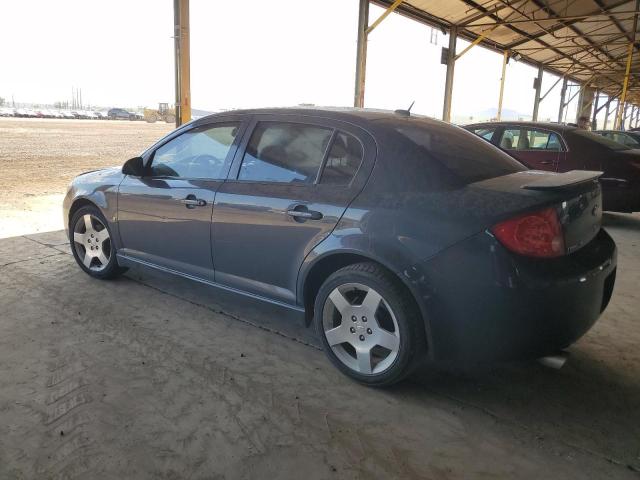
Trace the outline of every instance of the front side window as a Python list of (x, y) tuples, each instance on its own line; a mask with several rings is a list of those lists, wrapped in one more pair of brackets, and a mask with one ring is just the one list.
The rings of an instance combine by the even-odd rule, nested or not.
[(227, 156), (238, 132), (239, 124), (234, 122), (200, 127), (188, 131), (158, 148), (154, 154), (150, 171), (151, 176), (160, 177), (195, 178), (206, 179), (223, 179), (226, 174)]
[(505, 149), (512, 150), (534, 150), (557, 151), (561, 151), (562, 147), (559, 137), (556, 133), (545, 131), (526, 128), (509, 128), (504, 131), (501, 141), (500, 146)]
[(321, 184), (337, 185), (348, 185), (354, 177), (362, 161), (363, 155), (362, 143), (352, 135), (341, 132), (338, 132), (335, 136), (327, 157), (326, 163), (320, 181)]
[(304, 184), (310, 184), (315, 182), (319, 170), (332, 133), (331, 129), (303, 124), (275, 122), (259, 122), (253, 132), (245, 152), (238, 176), (238, 180)]

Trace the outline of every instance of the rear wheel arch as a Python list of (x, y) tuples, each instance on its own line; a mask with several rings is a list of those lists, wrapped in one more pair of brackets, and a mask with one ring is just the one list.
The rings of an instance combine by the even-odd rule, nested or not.
[(408, 285), (407, 281), (378, 259), (356, 252), (335, 252), (337, 253), (328, 254), (316, 260), (311, 266), (305, 276), (302, 283), (302, 299), (305, 312), (305, 325), (309, 326), (312, 322), (314, 314), (314, 305), (317, 294), (325, 280), (332, 274), (340, 269), (350, 265), (362, 263), (373, 263), (385, 270), (397, 280), (399, 285), (408, 293), (416, 309), (421, 315), (424, 325), (424, 332), (427, 343), (428, 351), (431, 339), (430, 328), (426, 312), (416, 299), (416, 294), (412, 288)]

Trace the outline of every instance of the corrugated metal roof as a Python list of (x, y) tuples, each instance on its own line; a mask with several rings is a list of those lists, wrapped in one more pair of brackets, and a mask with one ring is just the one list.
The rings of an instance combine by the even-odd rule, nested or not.
[[(402, 14), (431, 25), (447, 29), (454, 25), (458, 27), (459, 36), (471, 40), (485, 33), (482, 44), (492, 49), (520, 55), (523, 61), (535, 65), (543, 65), (549, 71), (595, 87), (610, 95), (619, 96), (624, 80), (629, 43), (634, 43), (629, 88), (626, 101), (640, 103), (640, 84), (637, 77), (640, 72), (640, 45), (635, 42), (637, 26), (638, 0), (405, 0), (396, 11)], [(392, 0), (372, 0), (377, 4), (384, 7), (391, 5)]]

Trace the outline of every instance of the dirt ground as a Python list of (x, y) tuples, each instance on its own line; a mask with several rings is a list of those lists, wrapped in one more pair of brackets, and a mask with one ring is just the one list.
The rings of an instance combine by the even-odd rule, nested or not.
[[(3, 209), (0, 230), (8, 223), (23, 232), (0, 240), (0, 479), (39, 479), (139, 479), (443, 479), (638, 478), (640, 474), (640, 284), (640, 215), (605, 214), (604, 222), (619, 246), (618, 280), (610, 306), (594, 328), (570, 349), (571, 357), (563, 369), (554, 371), (532, 362), (458, 368), (424, 367), (403, 384), (384, 391), (362, 387), (341, 376), (324, 357), (312, 332), (293, 322), (277, 307), (240, 302), (209, 287), (143, 270), (133, 270), (114, 282), (93, 281), (74, 264), (63, 231), (28, 234), (38, 225), (5, 217)], [(94, 138), (105, 144), (119, 159), (102, 158), (100, 165), (118, 163), (152, 141), (155, 126), (122, 124), (95, 127), (113, 129), (116, 139), (87, 133), (85, 151), (93, 151)], [(29, 177), (38, 178), (38, 162), (14, 175), (23, 179), (23, 190), (48, 205), (45, 195), (64, 185), (75, 172), (98, 166), (78, 156), (56, 165), (64, 178), (50, 188), (44, 180), (35, 181), (38, 190), (29, 191)], [(118, 150), (119, 137), (127, 137), (127, 145)]]
[(63, 228), (60, 206), (67, 186), (72, 178), (82, 172), (124, 163), (127, 159), (139, 154), (142, 150), (170, 131), (174, 126), (164, 123), (147, 124), (143, 122), (0, 118), (0, 164), (2, 171), (0, 182), (0, 238), (29, 233), (55, 230)]

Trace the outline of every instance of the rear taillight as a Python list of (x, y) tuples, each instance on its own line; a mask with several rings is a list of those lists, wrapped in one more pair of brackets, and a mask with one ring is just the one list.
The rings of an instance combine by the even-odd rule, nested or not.
[(555, 208), (548, 208), (543, 210), (518, 216), (495, 225), (491, 230), (498, 240), (507, 248), (516, 253), (527, 256), (547, 258), (557, 257), (565, 254), (565, 248), (563, 230)]

